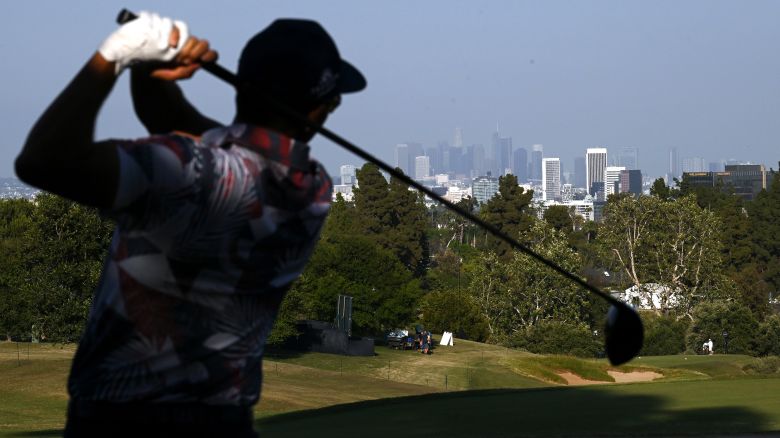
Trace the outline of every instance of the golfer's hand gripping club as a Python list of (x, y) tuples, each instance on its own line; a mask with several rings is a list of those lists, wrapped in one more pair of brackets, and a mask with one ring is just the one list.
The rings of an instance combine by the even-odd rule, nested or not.
[[(264, 96), (265, 103), (287, 116), (305, 125), (363, 159), (374, 164), (402, 182), (422, 192), (448, 209), (477, 225), (516, 249), (530, 256), (551, 269), (611, 304), (605, 323), (606, 354), (612, 365), (619, 365), (628, 362), (638, 354), (643, 344), (643, 326), (640, 318), (636, 311), (625, 303), (614, 298), (575, 274), (567, 271), (556, 263), (543, 257), (517, 241), (496, 227), (484, 221), (473, 214), (460, 208), (377, 158), (326, 128), (316, 124), (269, 96)], [(239, 84), (234, 74), (216, 63), (205, 63), (203, 68), (236, 88), (251, 87), (251, 84)], [(117, 22), (124, 23), (137, 18), (132, 12), (123, 9), (117, 18)]]
[[(148, 61), (171, 61), (181, 50), (189, 35), (186, 23), (169, 19), (150, 12), (142, 12), (132, 20), (127, 20), (104, 41), (98, 51), (105, 60), (115, 63), (117, 75), (127, 67), (137, 62)], [(178, 29), (179, 35), (178, 43), (175, 47), (170, 45), (170, 36), (174, 28)]]

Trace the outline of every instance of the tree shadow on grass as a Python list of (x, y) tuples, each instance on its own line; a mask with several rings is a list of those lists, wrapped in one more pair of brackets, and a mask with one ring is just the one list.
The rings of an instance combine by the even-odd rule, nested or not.
[(766, 432), (772, 420), (764, 414), (742, 407), (673, 408), (671, 398), (652, 394), (621, 393), (602, 387), (548, 388), (525, 390), (487, 390), (427, 395), (368, 401), (275, 416), (256, 420), (256, 428), (262, 437), (299, 436), (336, 437), (353, 436), (362, 431), (373, 437), (518, 437), (649, 436), (720, 435), (738, 433)]

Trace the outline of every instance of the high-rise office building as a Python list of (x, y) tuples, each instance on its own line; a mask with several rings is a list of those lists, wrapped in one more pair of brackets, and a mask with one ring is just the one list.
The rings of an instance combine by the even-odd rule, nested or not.
[(588, 189), (587, 182), (586, 159), (585, 157), (575, 157), (574, 162), (574, 179), (573, 183), (574, 187), (580, 188), (584, 188)]
[(488, 168), (486, 162), (486, 155), (484, 146), (480, 144), (476, 144), (468, 147), (466, 156), (467, 158), (467, 162), (462, 172), (463, 174), (467, 174), (472, 171), (478, 176), (481, 175), (485, 175), (489, 169)]
[(605, 168), (604, 184), (605, 192), (605, 198), (610, 195), (614, 194), (619, 193), (620, 173), (626, 169), (625, 167), (613, 166), (609, 166)]
[(520, 147), (513, 151), (513, 158), (512, 162), (513, 174), (516, 176), (519, 183), (526, 183), (528, 179), (527, 168), (528, 164), (528, 160), (527, 153), (526, 149)]
[(706, 171), (704, 158), (698, 157), (687, 157), (682, 159), (681, 164), (681, 170), (683, 173), (698, 172), (702, 172)]
[(504, 175), (512, 172), (512, 137), (499, 137), (498, 142), (498, 152), (497, 163), (499, 167), (499, 175)]
[(533, 182), (541, 182), (542, 176), (543, 144), (536, 144), (532, 146), (531, 158), (529, 161), (529, 179)]
[(676, 146), (669, 149), (669, 167), (668, 171), (667, 182), (671, 184), (672, 180), (680, 177), (679, 164), (679, 159), (677, 150)]
[(416, 167), (416, 157), (425, 155), (422, 145), (418, 143), (413, 143), (409, 142), (411, 143), (407, 143), (409, 152), (407, 168), (408, 168), (410, 173), (406, 173), (410, 176), (414, 176)]
[(438, 147), (429, 147), (425, 149), (425, 155), (430, 158), (430, 162), (431, 174), (437, 173), (441, 173), (443, 168), (441, 162), (440, 154)]
[(341, 185), (355, 185), (356, 179), (356, 171), (355, 166), (351, 165), (341, 165), (340, 168)]
[(451, 158), (451, 153), (449, 144), (445, 141), (440, 141), (437, 145), (439, 158), (440, 162), (440, 169), (436, 169), (436, 173), (444, 173), (452, 171)]
[(561, 201), (560, 158), (543, 158), (542, 163), (542, 194), (544, 200), (552, 200)]
[(638, 163), (638, 149), (634, 147), (623, 147), (620, 151), (617, 157), (617, 162), (614, 164), (619, 167), (624, 167), (628, 170), (637, 169), (639, 168)]
[(409, 148), (407, 144), (397, 144), (395, 148), (395, 166), (403, 171), (405, 175), (410, 175), (409, 170)]
[[(598, 191), (596, 187), (594, 187), (594, 183), (603, 183), (607, 164), (607, 148), (586, 148), (586, 188), (590, 194), (595, 196)], [(605, 184), (601, 184), (602, 190)]]
[(462, 148), (464, 144), (463, 141), (462, 129), (460, 127), (456, 127), (454, 130), (453, 147), (458, 148)]
[(430, 158), (427, 156), (416, 156), (415, 159), (415, 179), (421, 180), (429, 176), (430, 176)]
[(631, 193), (638, 196), (642, 194), (642, 178), (641, 171), (637, 169), (628, 169), (620, 172), (620, 193)]

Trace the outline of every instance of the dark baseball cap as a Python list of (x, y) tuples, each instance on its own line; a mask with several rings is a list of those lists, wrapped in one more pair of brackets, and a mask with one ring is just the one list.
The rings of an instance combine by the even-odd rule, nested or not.
[(247, 83), (265, 92), (270, 92), (274, 96), (295, 101), (318, 103), (325, 102), (339, 94), (359, 91), (366, 87), (366, 79), (354, 66), (341, 59), (339, 52), (332, 38), (319, 23), (310, 20), (292, 19), (278, 19), (248, 41), (240, 56), (237, 76), (240, 83)]

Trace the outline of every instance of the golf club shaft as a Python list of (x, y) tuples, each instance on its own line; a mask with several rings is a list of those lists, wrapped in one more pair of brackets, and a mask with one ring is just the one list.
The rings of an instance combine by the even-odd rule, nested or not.
[[(542, 256), (514, 239), (493, 225), (483, 220), (472, 213), (461, 209), (456, 205), (437, 194), (425, 186), (399, 171), (333, 132), (322, 126), (314, 123), (282, 103), (268, 96), (262, 96), (265, 101), (289, 117), (301, 123), (365, 160), (374, 164), (392, 176), (421, 192), (450, 210), (477, 225), (508, 244), (515, 249), (524, 253), (568, 279), (612, 304), (618, 306), (626, 305), (578, 276), (566, 270), (556, 263)], [(235, 74), (215, 62), (202, 64), (204, 69), (236, 88), (251, 87), (251, 84), (240, 84)], [(117, 17), (117, 23), (122, 24), (137, 18), (135, 14), (124, 8)]]

